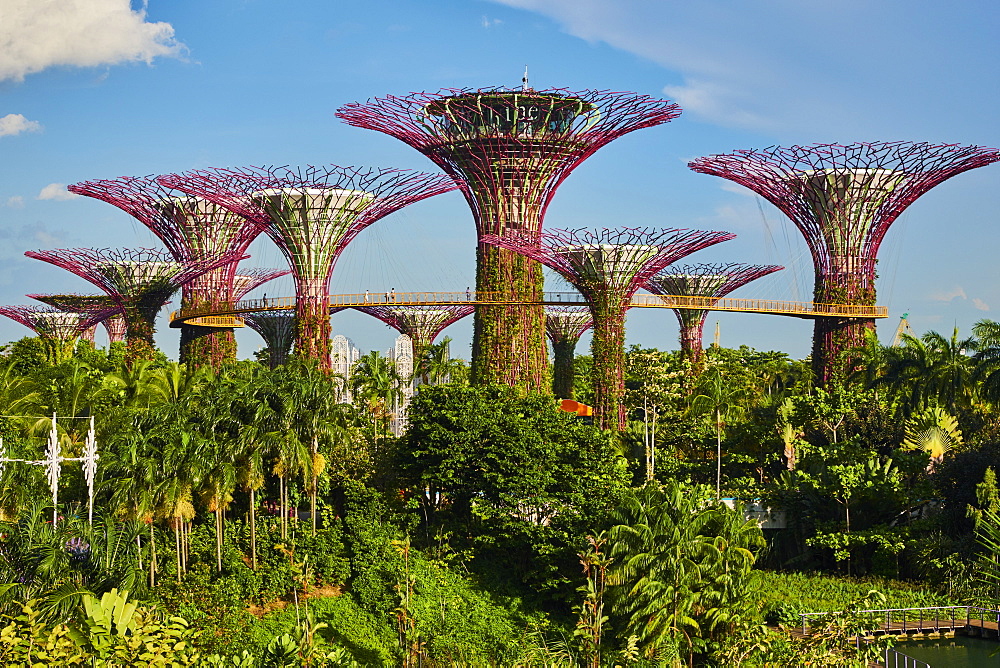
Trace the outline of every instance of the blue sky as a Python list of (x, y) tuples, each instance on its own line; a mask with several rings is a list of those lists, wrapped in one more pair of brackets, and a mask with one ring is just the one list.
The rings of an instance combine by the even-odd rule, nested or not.
[[(79, 246), (160, 246), (145, 228), (112, 206), (87, 198), (70, 198), (62, 186), (87, 179), (166, 173), (213, 166), (335, 163), (435, 170), (431, 161), (389, 136), (346, 126), (334, 117), (335, 108), (350, 101), (420, 90), (517, 84), (527, 63), (532, 86), (631, 91), (676, 100), (685, 113), (670, 124), (633, 133), (600, 150), (565, 181), (548, 212), (546, 227), (662, 226), (730, 230), (739, 238), (692, 256), (691, 261), (732, 261), (785, 264), (789, 269), (745, 287), (736, 295), (806, 300), (811, 293), (811, 265), (801, 236), (772, 206), (724, 180), (691, 172), (685, 162), (698, 156), (780, 144), (908, 140), (1000, 146), (1000, 51), (996, 50), (1000, 4), (975, 0), (949, 4), (920, 0), (812, 2), (789, 0), (671, 2), (647, 0), (374, 0), (361, 4), (320, 0), (151, 0), (147, 6), (125, 0), (4, 0), (0, 6), (0, 304), (26, 303), (25, 292), (93, 291), (70, 273), (22, 256), (26, 249)], [(879, 328), (889, 340), (903, 311), (917, 331), (968, 328), (980, 318), (1000, 318), (1000, 267), (997, 262), (1000, 164), (959, 175), (928, 193), (894, 224), (880, 252), (879, 300), (892, 314)], [(461, 195), (454, 192), (415, 204), (363, 232), (346, 251), (333, 277), (332, 291), (461, 290), (473, 283), (475, 236), (471, 215)], [(764, 315), (711, 314), (705, 338), (720, 321), (723, 343), (807, 355), (812, 322)], [(645, 310), (629, 314), (628, 342), (668, 349), (676, 348), (677, 326), (672, 312)], [(365, 350), (388, 348), (395, 334), (368, 316), (351, 312), (334, 315), (333, 326)], [(264, 238), (250, 248), (255, 266), (280, 266), (284, 260)], [(471, 318), (450, 327), (454, 354), (467, 356)], [(15, 322), (0, 318), (0, 342), (19, 338), (28, 332)], [(161, 322), (158, 342), (175, 356), (178, 334)], [(241, 355), (248, 355), (262, 343), (251, 331), (240, 332)], [(280, 279), (262, 290), (274, 296), (292, 293), (291, 280)]]

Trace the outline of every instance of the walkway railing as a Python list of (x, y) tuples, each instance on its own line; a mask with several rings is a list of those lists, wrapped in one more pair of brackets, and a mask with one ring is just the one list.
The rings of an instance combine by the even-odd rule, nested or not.
[(907, 655), (892, 648), (886, 647), (883, 652), (882, 665), (888, 668), (932, 668), (930, 664)]
[[(959, 629), (978, 629), (980, 636), (997, 635), (1000, 628), (1000, 610), (971, 606), (945, 606), (939, 607), (869, 610), (858, 611), (850, 613), (862, 617), (869, 616), (872, 622), (871, 628), (865, 630), (867, 634), (898, 632), (900, 633), (953, 631)], [(802, 613), (800, 617), (802, 622), (802, 633), (808, 636), (809, 620), (843, 613)]]
[[(885, 306), (866, 306), (726, 297), (722, 298), (669, 295), (636, 294), (631, 300), (630, 307), (645, 308), (670, 308), (761, 313), (807, 318), (826, 317), (853, 318), (885, 318), (888, 314)], [(586, 299), (578, 292), (545, 292), (539, 302), (511, 301), (505, 293), (467, 291), (461, 292), (397, 292), (330, 295), (328, 304), (331, 309), (380, 304), (391, 304), (400, 306), (455, 305), (471, 304), (486, 305), (503, 305), (521, 303), (553, 305), (587, 305)], [(279, 297), (246, 300), (234, 303), (175, 311), (170, 319), (179, 323), (197, 318), (233, 316), (241, 313), (295, 309), (296, 297)]]

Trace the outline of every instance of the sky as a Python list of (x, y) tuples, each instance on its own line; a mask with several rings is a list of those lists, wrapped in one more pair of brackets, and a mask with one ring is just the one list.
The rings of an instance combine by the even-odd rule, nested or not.
[[(380, 96), (455, 87), (519, 86), (526, 65), (532, 87), (628, 91), (676, 101), (684, 113), (671, 123), (629, 134), (600, 149), (566, 179), (549, 208), (545, 228), (664, 227), (730, 230), (737, 238), (691, 256), (689, 262), (727, 261), (780, 264), (788, 268), (736, 291), (737, 296), (808, 301), (812, 291), (812, 265), (800, 234), (774, 207), (734, 183), (688, 170), (686, 162), (704, 155), (777, 145), (870, 141), (922, 141), (1000, 147), (1000, 4), (983, 0), (949, 3), (927, 0), (754, 1), (592, 0), (372, 0), (352, 3), (308, 0), (0, 0), (0, 304), (26, 304), (28, 292), (94, 292), (90, 285), (66, 271), (23, 256), (26, 250), (63, 247), (163, 247), (145, 227), (114, 206), (68, 193), (64, 186), (83, 180), (172, 173), (207, 167), (330, 164), (437, 170), (427, 158), (390, 136), (345, 125), (333, 116), (339, 105)], [(878, 300), (891, 314), (878, 325), (882, 339), (890, 341), (904, 312), (915, 332), (968, 330), (980, 318), (1000, 319), (1000, 266), (997, 262), (1000, 164), (963, 173), (925, 194), (892, 226), (880, 251)], [(467, 205), (454, 191), (409, 206), (365, 230), (345, 249), (330, 285), (334, 293), (463, 289), (474, 283), (475, 228)], [(705, 328), (708, 343), (718, 321), (721, 344), (808, 355), (812, 321), (767, 315), (711, 313)], [(634, 309), (628, 317), (627, 343), (675, 350), (677, 321), (667, 309)], [(388, 348), (396, 334), (370, 316), (344, 311), (333, 317), (333, 332), (348, 335), (363, 351)], [(284, 266), (284, 259), (264, 237), (251, 246), (250, 266)], [(468, 357), (471, 317), (446, 329), (455, 356)], [(175, 358), (180, 332), (169, 329), (163, 312), (156, 341)], [(0, 343), (31, 334), (19, 324), (0, 317)], [(237, 333), (243, 358), (263, 345), (255, 332)], [(294, 294), (287, 277), (257, 290), (270, 296)]]

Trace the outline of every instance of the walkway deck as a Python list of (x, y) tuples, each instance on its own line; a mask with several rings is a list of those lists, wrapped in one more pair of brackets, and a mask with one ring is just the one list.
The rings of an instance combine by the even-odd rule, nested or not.
[[(887, 308), (883, 306), (864, 306), (725, 297), (721, 298), (666, 295), (637, 294), (631, 299), (630, 308), (666, 308), (758, 313), (812, 319), (824, 317), (872, 319), (888, 317)], [(330, 295), (329, 302), (331, 310), (378, 304), (390, 304), (396, 306), (473, 305), (502, 305), (520, 303), (551, 305), (586, 305), (585, 297), (575, 292), (546, 292), (540, 302), (514, 302), (507, 300), (500, 293), (480, 293), (470, 292), (397, 292)], [(271, 298), (246, 300), (217, 307), (180, 310), (171, 314), (171, 327), (177, 327), (186, 322), (197, 325), (221, 327), (239, 327), (243, 325), (240, 314), (266, 311), (284, 311), (295, 309), (295, 297)]]

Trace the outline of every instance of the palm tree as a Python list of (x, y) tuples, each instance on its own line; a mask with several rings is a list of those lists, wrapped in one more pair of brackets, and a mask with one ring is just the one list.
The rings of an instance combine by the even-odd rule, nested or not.
[(715, 428), (717, 439), (717, 455), (716, 498), (721, 496), (721, 454), (722, 434), (726, 423), (742, 415), (746, 410), (741, 402), (745, 399), (745, 388), (733, 384), (729, 384), (718, 366), (712, 366), (699, 376), (694, 395), (689, 399), (688, 415), (704, 415), (710, 418)]
[(973, 338), (959, 339), (959, 331), (957, 326), (949, 339), (932, 330), (919, 338), (905, 334), (901, 336), (902, 346), (886, 349), (885, 373), (874, 382), (873, 386), (886, 385), (901, 402), (905, 415), (936, 405), (946, 407), (950, 413), (954, 413), (960, 404), (965, 405), (972, 399), (974, 392), (972, 359), (965, 352), (977, 350), (978, 342)]
[(389, 431), (390, 408), (398, 403), (403, 398), (403, 387), (405, 380), (401, 377), (392, 361), (382, 356), (376, 351), (372, 351), (359, 359), (352, 368), (351, 375), (352, 396), (357, 400), (364, 401), (368, 414), (372, 416), (373, 438), (377, 450), (379, 419), (385, 419), (385, 434)]
[(464, 364), (462, 360), (450, 358), (450, 344), (452, 339), (446, 336), (440, 343), (428, 345), (423, 356), (419, 361), (417, 371), (423, 384), (437, 385), (445, 382), (449, 382), (452, 374), (462, 368)]
[(981, 320), (974, 325), (973, 332), (979, 343), (976, 353), (973, 357), (975, 367), (971, 379), (978, 384), (979, 392), (982, 398), (994, 404), (1000, 403), (1000, 323), (989, 320)]
[(608, 554), (611, 560), (607, 578), (613, 618), (619, 622), (623, 637), (636, 636), (647, 658), (663, 660), (672, 648), (693, 648), (693, 634), (705, 635), (717, 631), (728, 622), (728, 616), (748, 593), (747, 580), (755, 559), (752, 549), (763, 545), (762, 533), (754, 521), (745, 522), (741, 515), (710, 499), (710, 488), (688, 486), (672, 480), (662, 488), (652, 483), (630, 493), (619, 504), (613, 515), (616, 524), (608, 532)]

